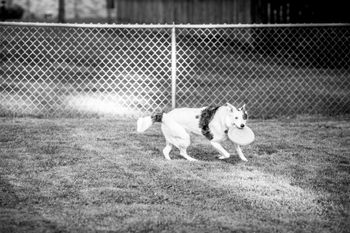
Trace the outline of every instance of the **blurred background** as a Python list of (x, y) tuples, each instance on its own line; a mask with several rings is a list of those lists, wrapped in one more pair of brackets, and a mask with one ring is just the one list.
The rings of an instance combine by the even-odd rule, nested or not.
[(37, 0), (0, 0), (0, 21), (58, 22), (62, 23), (66, 22), (93, 23), (137, 23), (170, 24), (174, 23), (181, 24), (227, 23), (229, 24), (242, 23), (246, 24), (255, 23), (350, 23), (350, 16), (347, 12), (348, 8), (345, 0), (322, 1), (312, 0), (47, 0), (43, 1)]

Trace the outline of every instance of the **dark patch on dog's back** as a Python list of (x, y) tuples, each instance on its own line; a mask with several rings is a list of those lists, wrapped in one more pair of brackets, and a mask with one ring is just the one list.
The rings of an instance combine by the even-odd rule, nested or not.
[(162, 122), (163, 114), (165, 112), (162, 112), (158, 113), (154, 113), (151, 117), (153, 123), (156, 122)]
[(213, 139), (213, 135), (210, 131), (209, 124), (213, 118), (216, 112), (219, 107), (215, 106), (210, 106), (206, 108), (201, 112), (199, 123), (199, 127), (201, 128), (202, 133), (208, 140), (212, 140)]

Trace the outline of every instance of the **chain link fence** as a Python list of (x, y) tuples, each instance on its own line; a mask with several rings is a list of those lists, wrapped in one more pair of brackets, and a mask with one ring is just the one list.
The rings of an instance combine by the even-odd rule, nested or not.
[(104, 115), (108, 114), (137, 116), (160, 110), (169, 110), (173, 107), (197, 107), (209, 105), (221, 105), (229, 102), (237, 106), (245, 103), (252, 117), (270, 117), (282, 115), (311, 114), (350, 114), (350, 25), (202, 25), (112, 25), (0, 23), (0, 116), (19, 116), (26, 115), (52, 117), (67, 117)]

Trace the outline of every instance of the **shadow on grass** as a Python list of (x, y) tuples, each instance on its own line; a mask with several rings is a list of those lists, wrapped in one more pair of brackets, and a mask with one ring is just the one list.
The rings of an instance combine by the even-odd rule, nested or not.
[(0, 224), (0, 232), (4, 233), (23, 232), (69, 232), (63, 226), (59, 226), (53, 222), (45, 218), (39, 214), (34, 211), (28, 212), (21, 209), (28, 208), (27, 198), (26, 200), (22, 200), (16, 193), (15, 188), (2, 176), (0, 176), (0, 217), (1, 215)]
[(15, 208), (19, 200), (18, 196), (16, 195), (12, 185), (7, 181), (6, 181), (4, 177), (0, 176), (0, 188), (1, 186), (0, 193), (0, 207), (3, 208)]
[[(236, 152), (226, 145), (223, 146), (230, 152), (231, 156), (230, 158), (222, 160), (218, 159), (219, 153), (208, 143), (207, 139), (203, 138), (200, 136), (191, 136), (191, 144), (187, 151), (188, 155), (200, 161), (211, 162), (215, 162), (220, 161), (234, 165), (241, 161), (236, 154)], [(146, 151), (151, 151), (155, 155), (162, 157), (164, 157), (162, 151), (165, 146), (165, 141), (164, 137), (161, 132), (157, 132), (157, 127), (155, 127), (146, 133), (142, 134), (131, 134), (129, 135), (134, 142), (138, 142), (142, 148)], [(171, 160), (185, 160), (180, 154), (179, 148), (173, 147), (170, 153)]]
[(236, 154), (232, 152), (230, 153), (231, 155), (232, 156), (226, 159), (222, 159), (222, 160), (217, 157), (219, 157), (219, 153), (212, 148), (211, 147), (210, 145), (207, 146), (201, 146), (203, 147), (194, 146), (189, 148), (188, 153), (190, 155), (194, 158), (195, 158), (201, 161), (210, 162), (221, 162), (230, 164), (235, 165), (240, 162), (240, 160)]

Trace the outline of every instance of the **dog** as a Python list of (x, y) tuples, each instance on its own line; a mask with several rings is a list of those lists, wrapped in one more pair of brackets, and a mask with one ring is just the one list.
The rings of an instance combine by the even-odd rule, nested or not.
[[(166, 141), (166, 145), (163, 150), (163, 154), (167, 160), (171, 160), (169, 155), (174, 145), (180, 150), (180, 155), (186, 159), (191, 161), (195, 161), (198, 159), (193, 158), (187, 154), (187, 149), (190, 144), (190, 133), (202, 135), (209, 140), (211, 145), (219, 152), (219, 159), (225, 159), (230, 157), (230, 154), (224, 149), (220, 143), (228, 139), (227, 132), (230, 127), (236, 127), (241, 129), (245, 127), (248, 116), (245, 105), (238, 109), (229, 103), (219, 107), (213, 106), (198, 108), (176, 108), (167, 113), (162, 112), (153, 114), (150, 116), (139, 118), (137, 121), (137, 132), (141, 133), (145, 131), (155, 123), (157, 122), (161, 123), (161, 129)], [(235, 150), (242, 161), (247, 161), (239, 145), (234, 144)]]

